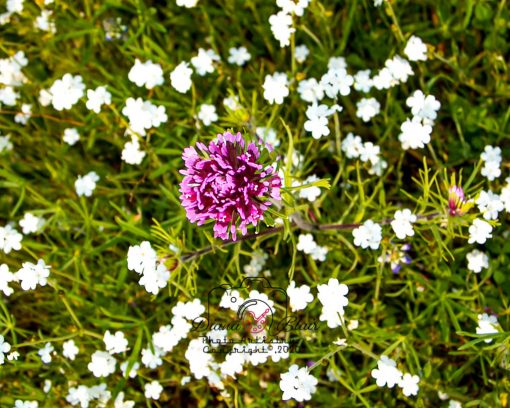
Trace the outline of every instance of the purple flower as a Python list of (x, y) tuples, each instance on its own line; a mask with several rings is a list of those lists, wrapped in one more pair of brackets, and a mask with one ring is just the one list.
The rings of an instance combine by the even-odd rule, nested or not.
[(265, 211), (271, 204), (269, 198), (280, 200), (281, 179), (275, 172), (274, 168), (270, 166), (265, 167), (258, 162), (260, 155), (259, 147), (251, 141), (247, 146), (240, 132), (234, 135), (229, 132), (218, 134), (217, 140), (211, 141), (208, 147), (202, 143), (197, 143), (198, 153), (195, 147), (189, 147), (184, 150), (183, 157), (186, 169), (179, 171), (185, 176), (180, 185), (180, 199), (190, 221), (200, 226), (210, 219), (215, 221), (214, 236), (226, 240), (232, 234), (232, 239), (236, 241), (236, 233), (238, 228), (245, 236), (249, 224), (256, 226), (263, 217)]
[(449, 193), (448, 201), (449, 211), (450, 216), (461, 216), (468, 212), (473, 205), (473, 200), (466, 200), (464, 192), (462, 188), (453, 184), (449, 189), (448, 193)]

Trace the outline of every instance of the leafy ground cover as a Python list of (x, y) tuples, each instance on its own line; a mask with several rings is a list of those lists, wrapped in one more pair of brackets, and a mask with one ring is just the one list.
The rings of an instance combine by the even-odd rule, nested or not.
[[(508, 407), (510, 356), (510, 296), (508, 212), (510, 208), (509, 8), (506, 1), (258, 1), (246, 0), (7, 1), (0, 9), (0, 132), (0, 407), (111, 406), (195, 406)], [(226, 131), (243, 138), (232, 142)]]

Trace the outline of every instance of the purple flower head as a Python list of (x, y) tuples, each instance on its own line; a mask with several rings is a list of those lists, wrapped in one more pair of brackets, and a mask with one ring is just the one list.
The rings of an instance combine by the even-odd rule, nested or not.
[(473, 205), (473, 200), (466, 200), (464, 192), (462, 188), (453, 184), (448, 191), (448, 200), (449, 214), (452, 216), (461, 216), (468, 212)]
[(247, 146), (240, 132), (234, 135), (229, 132), (220, 135), (207, 146), (202, 143), (197, 143), (198, 153), (194, 146), (185, 149), (182, 155), (186, 168), (179, 172), (185, 176), (180, 185), (180, 199), (190, 221), (200, 226), (210, 219), (215, 221), (214, 236), (226, 240), (231, 235), (235, 241), (238, 228), (244, 236), (250, 223), (255, 227), (263, 217), (265, 211), (271, 204), (269, 198), (280, 200), (280, 194), (281, 180), (273, 167), (259, 163), (261, 146), (251, 142)]

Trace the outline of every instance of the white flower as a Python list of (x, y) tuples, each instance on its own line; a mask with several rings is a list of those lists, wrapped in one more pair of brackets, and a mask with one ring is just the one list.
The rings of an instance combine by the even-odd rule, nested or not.
[(499, 195), (494, 193), (491, 191), (481, 191), (476, 201), (479, 211), (483, 214), (483, 218), (487, 220), (493, 220), (497, 219), (500, 211), (503, 211), (504, 207), (504, 204), (501, 200)]
[(348, 293), (348, 287), (344, 284), (340, 284), (336, 278), (330, 278), (327, 284), (322, 284), (317, 286), (318, 295), (317, 296), (323, 307), (320, 317), (320, 321), (327, 321), (328, 328), (333, 328), (341, 326), (341, 318), (344, 314), (344, 307), (348, 305), (348, 300), (346, 296)]
[(153, 104), (149, 101), (145, 101), (141, 98), (134, 99), (130, 97), (126, 100), (126, 104), (122, 110), (122, 114), (126, 116), (129, 120), (129, 126), (132, 131), (137, 133), (142, 136), (146, 135), (146, 130), (153, 127), (157, 127), (168, 120), (164, 106), (158, 106)]
[(87, 90), (87, 100), (86, 105), (87, 109), (94, 111), (95, 113), (99, 113), (101, 110), (101, 106), (104, 104), (108, 105), (111, 104), (111, 93), (107, 90), (105, 86), (100, 86), (93, 90), (91, 89)]
[(276, 72), (272, 75), (266, 75), (264, 85), (263, 83), (264, 92), (263, 97), (271, 104), (275, 103), (278, 104), (282, 104), (285, 97), (289, 95), (288, 83), (288, 79), (285, 73)]
[(146, 348), (142, 350), (142, 356), (141, 360), (143, 365), (151, 369), (154, 369), (162, 365), (163, 362), (161, 357), (163, 356), (163, 352), (160, 348), (154, 347), (154, 351), (153, 352), (150, 348)]
[(93, 170), (84, 176), (78, 176), (78, 178), (75, 182), (75, 187), (77, 195), (80, 196), (90, 197), (95, 189), (96, 187), (96, 183), (99, 179), (99, 177)]
[(38, 354), (40, 357), (42, 362), (46, 364), (48, 364), (52, 361), (52, 357), (51, 354), (54, 350), (54, 348), (51, 344), (50, 342), (47, 342), (43, 348), (38, 350)]
[(163, 387), (161, 385), (158, 381), (155, 380), (150, 383), (146, 383), (144, 386), (144, 394), (146, 398), (157, 400), (159, 399), (162, 391), (163, 391)]
[(492, 238), (492, 231), (493, 227), (487, 222), (483, 220), (479, 219), (474, 219), (473, 224), (469, 227), (469, 231), (470, 237), (469, 235), (468, 243), (472, 244), (473, 243), (484, 244), (488, 238)]
[(363, 248), (370, 248), (374, 250), (378, 249), (382, 238), (382, 230), (381, 226), (371, 220), (367, 220), (359, 227), (353, 230), (352, 234), (354, 238), (354, 244)]
[(120, 366), (121, 371), (124, 377), (134, 378), (138, 375), (137, 370), (139, 369), (140, 365), (138, 362), (134, 362), (129, 371), (128, 373), (128, 369), (129, 361), (124, 361)]
[(448, 408), (462, 408), (462, 403), (456, 400), (450, 400), (449, 403)]
[(509, 176), (506, 180), (506, 185), (502, 188), (500, 196), (501, 202), (503, 203), (504, 207), (507, 212), (510, 212), (510, 178)]
[(181, 338), (181, 333), (178, 333), (176, 329), (169, 325), (159, 327), (159, 331), (153, 334), (153, 345), (165, 353), (170, 352), (177, 345)]
[(339, 95), (345, 96), (350, 94), (350, 89), (354, 82), (354, 78), (348, 74), (345, 68), (330, 68), (321, 78), (320, 83), (324, 90), (327, 96), (331, 98), (335, 98)]
[(468, 269), (476, 273), (480, 273), (483, 268), (487, 269), (489, 266), (489, 259), (487, 255), (483, 252), (477, 249), (475, 249), (468, 253), (467, 253), (466, 257), (468, 261)]
[(52, 381), (47, 379), (44, 381), (43, 392), (47, 394), (51, 389), (52, 385)]
[(208, 104), (203, 104), (201, 105), (200, 106), (199, 111), (197, 115), (199, 120), (200, 119), (203, 123), (204, 125), (208, 126), (212, 123), (216, 122), (218, 120), (218, 116), (216, 112), (216, 108), (214, 105)]
[(391, 223), (392, 228), (399, 239), (404, 239), (408, 236), (414, 236), (414, 232), (413, 228), (412, 223), (416, 222), (417, 218), (408, 208), (403, 210), (397, 210), (394, 215), (394, 219)]
[(116, 361), (108, 352), (100, 351), (95, 351), (91, 357), (91, 361), (88, 365), (88, 369), (92, 372), (95, 377), (107, 377), (115, 371)]
[(346, 154), (347, 158), (358, 158), (365, 149), (360, 136), (354, 135), (352, 133), (348, 133), (344, 140), (342, 142), (341, 147), (342, 151)]
[(501, 176), (500, 162), (494, 161), (487, 161), (482, 168), (481, 171), (482, 176), (486, 177), (489, 181), (492, 181), (497, 178)]
[(20, 96), (20, 94), (14, 91), (15, 90), (11, 87), (7, 86), (8, 87), (0, 88), (0, 103), (2, 103), (9, 106), (13, 106), (15, 105), (17, 100)]
[(149, 241), (143, 241), (140, 245), (130, 246), (128, 250), (127, 259), (128, 264), (127, 266), (129, 270), (142, 274), (145, 270), (149, 270), (154, 268), (157, 260), (157, 255), (151, 245)]
[(356, 116), (360, 118), (365, 122), (368, 122), (369, 120), (380, 112), (380, 103), (374, 98), (363, 98), (357, 103), (357, 107)]
[(23, 10), (24, 4), (24, 0), (7, 0), (6, 8), (9, 13), (18, 13), (20, 14)]
[(312, 251), (310, 255), (311, 255), (312, 259), (316, 260), (317, 261), (324, 262), (326, 258), (326, 256), (328, 252), (328, 248), (322, 246), (318, 246), (318, 244)]
[(436, 119), (438, 111), (441, 105), (439, 101), (432, 95), (426, 95), (420, 90), (416, 90), (411, 96), (407, 98), (406, 103), (411, 109), (412, 114), (417, 117), (423, 119), (428, 119), (432, 121)]
[(52, 33), (56, 33), (56, 27), (54, 21), (50, 20), (53, 14), (53, 11), (49, 10), (45, 10), (43, 9), (40, 16), (36, 17), (34, 24), (35, 27), (41, 29), (39, 30), (46, 31)]
[(303, 310), (305, 309), (308, 303), (312, 302), (314, 298), (310, 291), (310, 287), (306, 285), (303, 285), (299, 287), (296, 287), (296, 283), (292, 280), (286, 291), (289, 298), (289, 300), (292, 311)]
[(0, 292), (3, 292), (5, 296), (10, 296), (13, 292), (14, 290), (10, 287), (7, 285), (11, 282), (12, 282), (16, 281), (16, 277), (13, 273), (9, 271), (9, 269), (8, 265), (4, 264), (0, 264)]
[(35, 401), (28, 401), (16, 400), (15, 403), (14, 408), (38, 408), (38, 402), (34, 400)]
[(31, 113), (32, 105), (30, 104), (22, 104), (21, 108), (21, 112), (17, 113), (14, 118), (15, 122), (20, 124), (25, 125), (27, 124), (28, 120), (31, 116), (32, 112)]
[(5, 151), (9, 151), (13, 149), (13, 146), (11, 141), (10, 140), (10, 135), (5, 135), (7, 136), (0, 136), (0, 153), (2, 153)]
[(344, 57), (339, 56), (337, 57), (333, 56), (329, 58), (327, 66), (328, 70), (332, 70), (347, 69), (347, 65), (346, 61)]
[(500, 163), (502, 159), (501, 152), (501, 148), (499, 147), (494, 147), (490, 145), (486, 145), (488, 146), (485, 146), (484, 151), (481, 155), (481, 159), (486, 162), (495, 162)]
[(231, 64), (242, 66), (251, 59), (251, 55), (248, 51), (246, 47), (242, 46), (238, 48), (233, 47), (229, 49), (229, 53), (228, 62)]
[(373, 81), (370, 77), (371, 71), (369, 70), (362, 70), (357, 72), (354, 76), (354, 88), (358, 91), (366, 93), (369, 92), (373, 85)]
[(114, 408), (132, 408), (135, 406), (135, 402), (133, 401), (124, 401), (124, 392), (119, 392), (119, 393), (114, 401)]
[(79, 75), (74, 76), (68, 73), (61, 78), (55, 81), (48, 91), (51, 95), (51, 102), (54, 108), (59, 111), (66, 109), (70, 109), (73, 105), (77, 103), (80, 98), (84, 96), (85, 84), (84, 86), (82, 77)]
[(27, 79), (20, 69), (28, 65), (28, 60), (25, 55), (23, 51), (19, 51), (14, 55), (7, 58), (0, 59), (0, 84), (8, 86), (16, 87), (21, 85), (27, 81)]
[(306, 59), (310, 52), (307, 46), (305, 45), (297, 45), (295, 49), (295, 55), (294, 53), (295, 58), (298, 63), (303, 63)]
[(310, 0), (277, 0), (276, 3), (284, 12), (289, 13), (296, 14), (296, 16), (302, 16), (305, 10), (310, 2)]
[(26, 290), (35, 289), (37, 285), (45, 286), (50, 273), (50, 266), (46, 265), (42, 259), (38, 259), (37, 265), (29, 262), (24, 262), (21, 269), (16, 272), (16, 279), (20, 281), (21, 289)]
[(128, 74), (128, 79), (135, 84), (140, 87), (145, 86), (146, 89), (152, 89), (153, 87), (164, 84), (163, 71), (160, 64), (154, 63), (150, 60), (143, 63), (137, 58), (134, 65), (131, 69)]
[(409, 39), (404, 50), (404, 52), (410, 61), (423, 61), (427, 60), (427, 47), (419, 37), (412, 35)]
[[(498, 328), (498, 324), (497, 317), (493, 315), (489, 316), (489, 315), (485, 313), (478, 315), (478, 326), (476, 329), (476, 333), (481, 335), (498, 333), (499, 332)], [(485, 340), (485, 343), (490, 343), (493, 341), (492, 337)]]
[[(311, 202), (313, 202), (320, 196), (321, 192), (320, 188), (316, 186), (309, 186), (311, 187), (306, 187), (299, 190), (298, 191), (299, 197), (305, 199), (306, 199)], [(311, 175), (304, 180), (302, 184), (305, 185), (310, 184), (314, 182), (319, 181), (319, 178), (315, 175)]]
[(240, 305), (244, 303), (244, 300), (240, 295), (239, 291), (235, 290), (226, 290), (222, 296), (219, 306), (223, 308), (230, 309), (237, 313), (238, 310)]
[(243, 108), (242, 107), (239, 102), (239, 100), (237, 96), (230, 96), (228, 97), (223, 99), (223, 105), (229, 109), (233, 111), (235, 111), (241, 108)]
[(174, 69), (170, 74), (171, 86), (179, 92), (182, 93), (186, 93), (190, 89), (192, 85), (191, 76), (193, 72), (191, 68), (189, 68), (189, 63), (183, 61), (176, 67)]
[(19, 221), (19, 225), (23, 228), (22, 229), (23, 234), (27, 235), (28, 234), (37, 232), (41, 229), (44, 224), (44, 220), (43, 218), (34, 216), (32, 213), (28, 212), (24, 214), (24, 218), (23, 219)]
[(401, 57), (397, 55), (392, 58), (393, 59), (389, 59), (385, 62), (385, 66), (389, 71), (394, 80), (398, 83), (403, 83), (407, 82), (409, 76), (413, 75), (414, 73), (411, 66), (408, 61)]
[(315, 242), (312, 234), (308, 233), (306, 234), (300, 234), (298, 238), (297, 250), (302, 251), (306, 254), (311, 254), (316, 247), (317, 246), (316, 242)]
[(115, 332), (115, 334), (112, 334), (107, 330), (104, 335), (103, 340), (105, 344), (106, 351), (113, 355), (113, 354), (122, 353), (128, 350), (128, 342), (124, 335), (124, 333), (120, 331)]
[(256, 130), (256, 135), (261, 138), (264, 142), (269, 144), (274, 147), (276, 147), (280, 145), (280, 140), (279, 140), (276, 132), (273, 128), (267, 127), (257, 127)]
[(219, 61), (219, 57), (213, 49), (205, 50), (199, 47), (198, 55), (191, 59), (191, 63), (194, 67), (198, 75), (203, 76), (209, 73), (214, 73), (214, 67), (213, 63), (216, 61)]
[(133, 165), (140, 165), (147, 153), (140, 149), (140, 144), (138, 139), (136, 135), (131, 135), (131, 141), (126, 142), (123, 149), (121, 153), (121, 159), (127, 163)]
[(144, 286), (146, 291), (155, 295), (158, 295), (159, 290), (167, 286), (167, 283), (170, 277), (170, 273), (162, 262), (155, 268), (143, 270), (145, 271), (139, 281), (140, 285)]
[(228, 376), (236, 378), (236, 374), (242, 373), (243, 365), (246, 361), (241, 345), (235, 344), (233, 347), (233, 352), (226, 355), (225, 359), (220, 365), (220, 371), (223, 376)]
[(13, 250), (17, 251), (21, 249), (21, 242), (23, 235), (10, 225), (6, 225), (5, 227), (0, 227), (0, 249), (4, 251), (4, 253), (8, 254)]
[(11, 347), (11, 345), (7, 342), (5, 340), (3, 335), (0, 335), (0, 365), (3, 365), (5, 360), (5, 354), (6, 354), (10, 351)]
[(74, 341), (74, 340), (71, 339), (63, 343), (62, 348), (63, 346), (63, 353), (62, 351), (63, 356), (69, 359), (70, 360), (74, 360), (76, 356), (79, 352), (79, 350)]
[(420, 380), (419, 376), (406, 373), (399, 382), (398, 385), (402, 390), (404, 395), (406, 396), (417, 395), (419, 388), (418, 384)]
[(376, 89), (380, 90), (384, 89), (388, 89), (398, 83), (393, 77), (391, 72), (388, 68), (384, 67), (383, 69), (379, 70), (379, 72), (373, 77), (372, 82)]
[(276, 14), (269, 16), (269, 22), (271, 26), (271, 30), (276, 40), (280, 41), (280, 47), (285, 47), (290, 45), (290, 40), (291, 34), (295, 32), (295, 28), (292, 27), (292, 17), (284, 11), (281, 11)]
[(312, 103), (316, 103), (324, 98), (324, 91), (322, 87), (318, 81), (314, 77), (309, 79), (305, 79), (299, 82), (297, 90), (302, 100), (306, 102)]
[(323, 136), (329, 135), (330, 131), (328, 127), (328, 121), (327, 117), (333, 113), (337, 110), (341, 111), (341, 107), (335, 104), (333, 108), (329, 108), (325, 105), (315, 103), (307, 108), (306, 115), (308, 119), (304, 124), (305, 130), (312, 133), (312, 137), (315, 139), (319, 139)]
[(411, 148), (412, 149), (422, 148), (431, 141), (430, 135), (432, 131), (432, 127), (427, 124), (423, 124), (420, 118), (414, 116), (412, 120), (408, 119), (401, 125), (401, 133), (398, 137), (401, 143), (404, 150)]
[(360, 155), (359, 157), (362, 162), (369, 162), (373, 165), (375, 165), (379, 160), (380, 151), (380, 147), (376, 145), (375, 145), (371, 142), (365, 142), (362, 146), (360, 151)]
[(299, 368), (295, 363), (289, 367), (289, 371), (280, 375), (280, 389), (283, 391), (282, 400), (288, 400), (292, 398), (299, 402), (310, 400), (313, 393), (315, 393), (318, 380), (313, 376), (309, 374), (306, 367)]
[(64, 131), (63, 141), (68, 144), (72, 146), (73, 145), (79, 140), (80, 140), (80, 136), (77, 129), (75, 128), (66, 128)]
[(69, 388), (68, 393), (66, 397), (66, 401), (70, 403), (72, 406), (80, 404), (81, 408), (89, 408), (89, 404), (92, 399), (88, 386), (81, 385), (76, 388), (74, 387)]
[(176, 2), (177, 6), (189, 8), (192, 8), (196, 6), (198, 2), (198, 0), (176, 0)]
[(383, 355), (378, 362), (378, 368), (371, 371), (372, 378), (376, 379), (376, 382), (379, 387), (387, 386), (388, 388), (392, 388), (402, 380), (402, 372), (396, 368), (396, 362), (388, 357)]

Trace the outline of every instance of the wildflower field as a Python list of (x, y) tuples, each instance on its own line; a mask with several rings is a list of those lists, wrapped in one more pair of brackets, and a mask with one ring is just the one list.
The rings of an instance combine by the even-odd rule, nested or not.
[(348, 0), (9, 0), (0, 2), (0, 408), (71, 407), (508, 407), (510, 395), (510, 62), (510, 4), (505, 0)]

